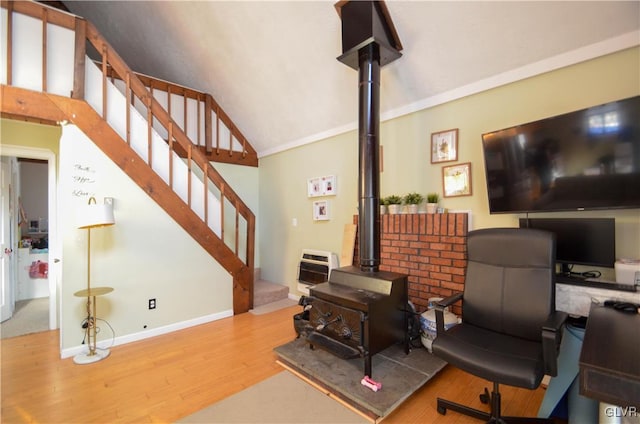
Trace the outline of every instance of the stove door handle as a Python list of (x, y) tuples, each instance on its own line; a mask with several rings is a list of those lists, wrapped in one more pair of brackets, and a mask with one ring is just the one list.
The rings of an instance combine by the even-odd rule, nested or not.
[(316, 326), (316, 331), (321, 331), (323, 330), (330, 325), (337, 322), (342, 322), (343, 318), (341, 314), (334, 318), (335, 319), (329, 321), (325, 321), (321, 317), (320, 322), (320, 324)]

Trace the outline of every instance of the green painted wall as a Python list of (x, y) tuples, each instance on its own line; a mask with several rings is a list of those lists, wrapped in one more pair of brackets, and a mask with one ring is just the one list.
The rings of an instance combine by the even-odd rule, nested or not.
[[(381, 143), (384, 153), (384, 170), (381, 175), (381, 195), (437, 192), (442, 193), (442, 165), (430, 163), (430, 133), (455, 128), (459, 129), (458, 163), (472, 162), (472, 196), (442, 199), (441, 206), (455, 210), (472, 210), (474, 228), (517, 225), (518, 214), (490, 215), (488, 209), (481, 139), (482, 133), (640, 94), (640, 48), (636, 47), (506, 85), (381, 123)], [(357, 207), (357, 130), (260, 159), (260, 243), (262, 275), (265, 279), (288, 285), (295, 292), (298, 257), (302, 248), (328, 250), (340, 254), (344, 224), (351, 223)], [(640, 215), (637, 210), (628, 210), (543, 214), (547, 216), (615, 217), (617, 222), (617, 253), (619, 257), (640, 257)], [(307, 197), (307, 179), (324, 175), (336, 175), (338, 183), (337, 196), (320, 198), (330, 202), (331, 221), (312, 221), (312, 198)], [(613, 279), (613, 270), (604, 269), (605, 275)]]

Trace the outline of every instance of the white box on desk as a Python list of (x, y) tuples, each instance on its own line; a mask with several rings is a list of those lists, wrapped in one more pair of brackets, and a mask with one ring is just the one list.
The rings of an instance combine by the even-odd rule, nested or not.
[(636, 260), (632, 261), (615, 261), (615, 274), (617, 283), (632, 285), (636, 284), (640, 284), (640, 265), (640, 260)]

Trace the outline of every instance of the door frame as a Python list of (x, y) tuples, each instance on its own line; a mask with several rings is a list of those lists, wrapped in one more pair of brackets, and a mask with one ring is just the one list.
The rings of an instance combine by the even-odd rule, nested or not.
[[(49, 248), (49, 270), (48, 274), (49, 278), (49, 329), (54, 330), (58, 328), (58, 321), (60, 314), (61, 304), (59, 308), (58, 295), (61, 289), (60, 284), (61, 267), (60, 263), (62, 256), (61, 239), (58, 233), (57, 204), (57, 159), (55, 153), (48, 149), (23, 146), (2, 144), (1, 156), (12, 156), (33, 159), (47, 160), (48, 164), (48, 226)], [(62, 334), (60, 334), (60, 341), (62, 341)]]

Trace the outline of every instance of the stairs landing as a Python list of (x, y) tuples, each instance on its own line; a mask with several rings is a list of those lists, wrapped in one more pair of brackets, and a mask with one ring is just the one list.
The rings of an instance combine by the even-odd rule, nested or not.
[(254, 308), (269, 303), (288, 298), (289, 288), (283, 285), (270, 282), (263, 280), (256, 280), (254, 284)]

